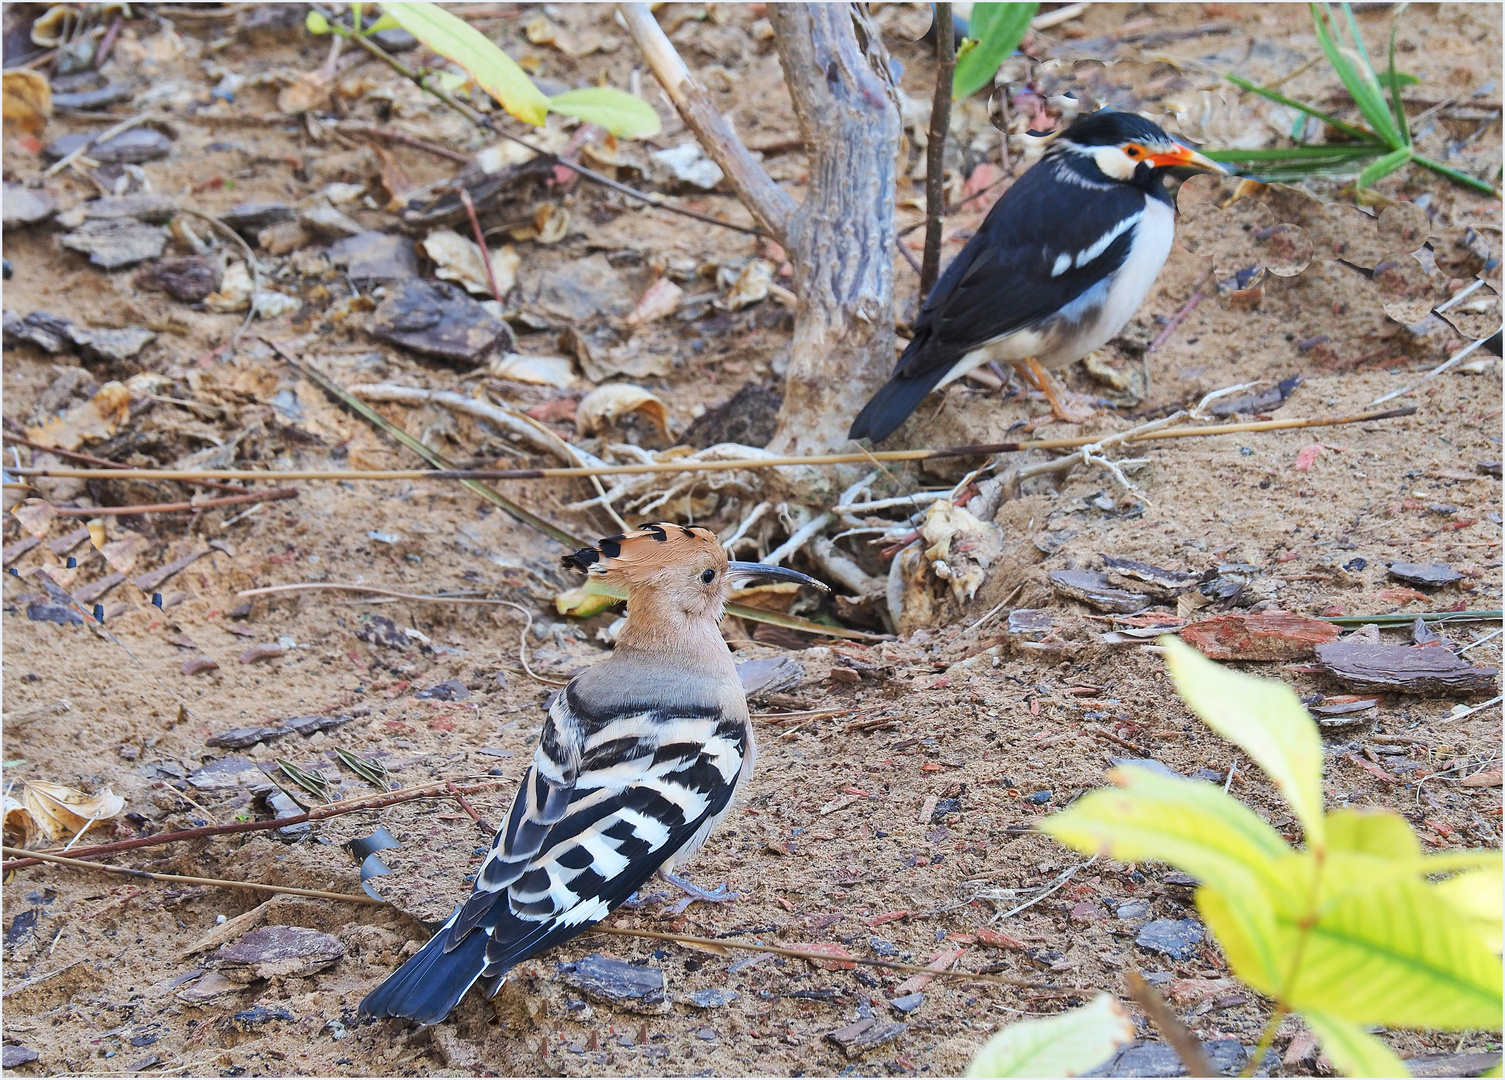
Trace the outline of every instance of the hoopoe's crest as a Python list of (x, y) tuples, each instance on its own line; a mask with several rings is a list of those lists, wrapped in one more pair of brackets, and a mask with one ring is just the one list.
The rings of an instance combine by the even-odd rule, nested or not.
[(563, 558), (564, 564), (593, 576), (614, 580), (624, 585), (645, 584), (666, 572), (689, 568), (693, 566), (723, 572), (729, 562), (714, 533), (704, 527), (667, 523), (646, 523), (632, 532), (605, 537), (594, 546), (581, 549)]

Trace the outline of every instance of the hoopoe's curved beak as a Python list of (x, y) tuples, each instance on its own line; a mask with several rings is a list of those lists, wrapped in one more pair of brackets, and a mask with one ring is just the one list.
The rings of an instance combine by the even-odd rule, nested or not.
[(832, 591), (825, 583), (804, 574), (782, 566), (752, 562), (732, 561), (728, 563), (728, 578), (753, 578), (758, 577), (790, 582), (810, 586), (828, 594)]
[(1225, 167), (1191, 148), (1177, 144), (1170, 150), (1149, 156), (1146, 160), (1153, 168), (1178, 167), (1189, 168), (1205, 172), (1224, 173), (1228, 171)]

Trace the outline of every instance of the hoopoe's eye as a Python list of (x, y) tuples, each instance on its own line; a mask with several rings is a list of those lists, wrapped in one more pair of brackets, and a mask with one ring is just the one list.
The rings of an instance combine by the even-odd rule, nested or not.
[(701, 581), (706, 584), (710, 584), (715, 580), (716, 574), (716, 570), (708, 568), (701, 573), (700, 578)]

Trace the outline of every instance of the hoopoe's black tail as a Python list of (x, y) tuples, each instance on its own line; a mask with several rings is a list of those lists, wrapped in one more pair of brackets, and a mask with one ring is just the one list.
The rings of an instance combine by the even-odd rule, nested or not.
[(472, 930), (452, 951), (444, 952), (445, 929), (441, 928), (423, 947), (362, 1001), (359, 1012), (374, 1017), (408, 1018), (424, 1024), (438, 1023), (447, 1017), (460, 1000), (481, 977), (486, 964), (487, 933), (479, 928)]

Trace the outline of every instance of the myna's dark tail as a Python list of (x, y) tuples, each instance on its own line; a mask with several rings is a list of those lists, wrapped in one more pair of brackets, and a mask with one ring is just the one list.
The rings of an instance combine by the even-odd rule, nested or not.
[(438, 1023), (448, 1016), (464, 995), (481, 977), (486, 964), (487, 933), (479, 928), (472, 930), (452, 951), (444, 952), (445, 931), (442, 927), (423, 947), (362, 1001), (359, 1010), (362, 1014), (377, 1017), (405, 1017), (424, 1024)]
[(944, 376), (948, 368), (922, 372), (914, 377), (896, 376), (883, 386), (866, 405), (854, 421), (849, 432), (850, 439), (870, 438), (874, 443), (880, 442), (900, 427)]

